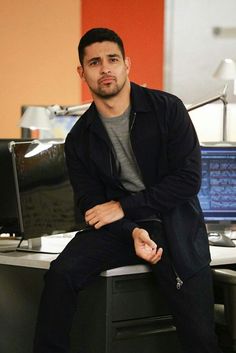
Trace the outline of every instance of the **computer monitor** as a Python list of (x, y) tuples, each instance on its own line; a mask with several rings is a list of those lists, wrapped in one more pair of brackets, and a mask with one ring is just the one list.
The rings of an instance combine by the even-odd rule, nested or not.
[(26, 247), (22, 245), (19, 249), (41, 252), (58, 253), (63, 249), (57, 249), (56, 246), (46, 248), (41, 242), (41, 237), (72, 232), (79, 230), (83, 224), (74, 202), (74, 198), (72, 188), (68, 176), (64, 152), (64, 140), (50, 141), (36, 140), (29, 143), (14, 143), (11, 147), (13, 162), (15, 173), (15, 179), (17, 194), (17, 202), (20, 225), (20, 231), (24, 240), (28, 240)]
[(24, 140), (13, 138), (1, 138), (0, 141), (0, 204), (0, 234), (5, 233), (17, 236), (20, 234), (20, 228), (18, 216), (17, 205), (17, 200), (14, 179), (12, 160), (11, 154), (9, 148), (9, 143), (12, 141), (22, 141)]
[(210, 231), (231, 229), (236, 222), (236, 145), (217, 144), (210, 146), (201, 146), (202, 164), (202, 183), (199, 195), (199, 199), (207, 226)]

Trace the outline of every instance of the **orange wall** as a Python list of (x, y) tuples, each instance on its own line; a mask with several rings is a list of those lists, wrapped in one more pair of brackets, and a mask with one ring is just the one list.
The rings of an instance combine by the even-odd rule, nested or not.
[[(163, 84), (163, 47), (164, 15), (164, 0), (101, 0), (82, 0), (82, 34), (89, 29), (93, 27), (106, 27), (114, 29), (120, 35), (124, 42), (126, 49), (126, 55), (131, 58), (132, 64), (130, 79), (140, 84), (145, 84), (149, 87), (161, 89)], [(83, 84), (82, 96), (84, 101), (89, 100), (90, 96), (86, 86)]]
[(68, 105), (77, 104), (80, 100), (80, 81), (76, 73), (77, 59), (77, 44), (80, 37), (80, 0), (21, 0), (17, 1), (2, 1), (0, 15), (0, 41), (1, 45), (0, 68), (0, 80), (1, 84), (0, 93), (0, 137), (20, 137), (20, 129), (17, 125), (20, 120), (21, 105), (40, 105), (55, 104)]
[(81, 83), (76, 73), (76, 68), (78, 64), (77, 53), (77, 46), (81, 33), (94, 26), (104, 26), (111, 27), (119, 33), (124, 40), (127, 55), (131, 57), (132, 63), (130, 78), (140, 84), (146, 83), (149, 87), (162, 88), (163, 46), (163, 22), (164, 0), (138, 0), (134, 1), (124, 0), (47, 0), (23, 0), (19, 1), (2, 1), (0, 15), (0, 41), (1, 45), (0, 68), (0, 80), (1, 84), (0, 95), (0, 137), (20, 137), (20, 129), (18, 125), (20, 118), (22, 105), (48, 105), (52, 104), (71, 105), (92, 99), (84, 86), (81, 93)]

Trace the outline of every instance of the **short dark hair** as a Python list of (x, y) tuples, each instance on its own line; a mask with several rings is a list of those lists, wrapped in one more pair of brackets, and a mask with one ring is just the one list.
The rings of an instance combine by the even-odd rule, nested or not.
[(113, 30), (106, 28), (92, 28), (84, 34), (80, 40), (78, 48), (79, 59), (82, 66), (85, 54), (85, 48), (90, 45), (97, 42), (109, 41), (117, 44), (122, 54), (123, 58), (125, 58), (125, 52), (123, 42), (121, 38)]

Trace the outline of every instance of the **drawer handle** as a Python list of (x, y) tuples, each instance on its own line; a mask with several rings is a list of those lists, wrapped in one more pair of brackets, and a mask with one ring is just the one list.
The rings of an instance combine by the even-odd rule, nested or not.
[(175, 326), (170, 324), (160, 325), (160, 322), (157, 327), (155, 324), (149, 325), (151, 324), (146, 325), (144, 324), (135, 326), (123, 327), (116, 327), (115, 330), (115, 339), (125, 339), (129, 338), (145, 336), (172, 332), (176, 331), (176, 330)]

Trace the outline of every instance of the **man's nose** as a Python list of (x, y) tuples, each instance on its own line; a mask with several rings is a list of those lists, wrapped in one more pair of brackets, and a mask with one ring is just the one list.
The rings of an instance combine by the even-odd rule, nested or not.
[(109, 64), (105, 62), (105, 63), (102, 64), (101, 69), (101, 73), (103, 74), (107, 74), (111, 72), (111, 70)]

